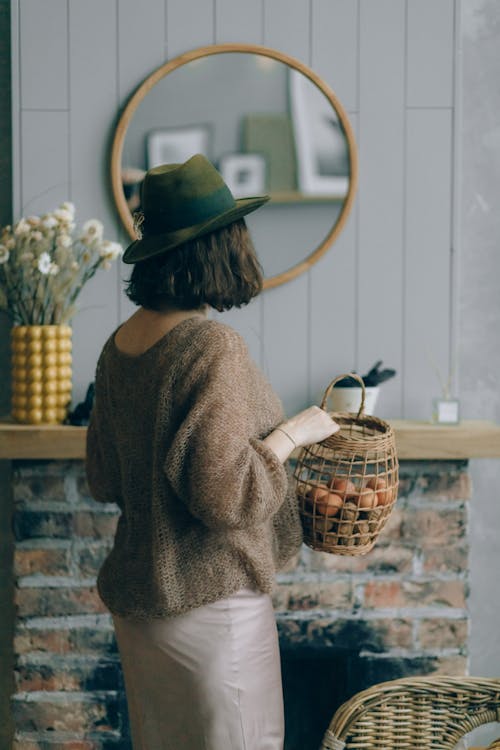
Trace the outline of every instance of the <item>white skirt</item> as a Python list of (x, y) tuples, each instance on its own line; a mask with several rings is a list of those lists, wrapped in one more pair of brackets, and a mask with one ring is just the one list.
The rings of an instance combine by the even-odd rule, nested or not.
[(283, 694), (277, 629), (270, 595), (244, 587), (231, 596), (192, 610), (183, 615), (143, 622), (112, 616), (123, 669), (133, 746), (134, 750), (282, 750), (284, 738)]

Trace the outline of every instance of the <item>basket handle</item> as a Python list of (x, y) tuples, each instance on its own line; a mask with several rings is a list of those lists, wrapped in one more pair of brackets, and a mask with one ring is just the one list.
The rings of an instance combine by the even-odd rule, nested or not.
[(365, 404), (366, 391), (364, 382), (362, 378), (358, 374), (354, 373), (348, 373), (337, 377), (330, 383), (325, 392), (321, 403), (321, 407), (324, 411), (329, 397), (334, 386), (340, 381), (348, 377), (358, 381), (360, 383), (362, 390), (362, 395), (360, 407), (356, 418), (359, 419), (364, 410)]

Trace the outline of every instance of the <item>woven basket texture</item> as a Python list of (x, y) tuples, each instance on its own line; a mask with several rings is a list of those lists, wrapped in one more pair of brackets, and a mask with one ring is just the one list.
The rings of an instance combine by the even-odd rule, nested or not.
[[(356, 695), (337, 710), (325, 734), (320, 750), (338, 750), (343, 747), (347, 750), (452, 750), (464, 736), (481, 725), (500, 720), (500, 679), (464, 677), (421, 677), (417, 678), (396, 680), (377, 685)], [(500, 739), (489, 748), (500, 748)]]
[[(363, 555), (372, 549), (397, 500), (398, 470), (394, 431), (387, 422), (376, 417), (363, 414), (365, 390), (363, 382), (359, 376), (352, 374), (361, 383), (363, 394), (360, 410), (357, 414), (329, 412), (331, 418), (340, 425), (340, 430), (323, 441), (302, 448), (298, 457), (294, 474), (305, 543), (313, 549), (343, 555)], [(331, 382), (325, 393), (321, 407), (325, 409), (328, 398), (335, 383), (347, 376), (343, 375)]]

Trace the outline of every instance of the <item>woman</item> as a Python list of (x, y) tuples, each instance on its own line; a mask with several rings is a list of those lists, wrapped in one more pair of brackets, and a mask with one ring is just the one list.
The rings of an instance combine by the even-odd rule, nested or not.
[(148, 171), (142, 188), (143, 237), (127, 247), (123, 260), (134, 265), (126, 293), (140, 308), (106, 341), (97, 365), (95, 403), (88, 431), (86, 468), (90, 490), (97, 501), (116, 502), (121, 509), (114, 544), (99, 573), (97, 590), (112, 614), (122, 662), (134, 750), (277, 750), (283, 746), (283, 704), (277, 631), (270, 597), (276, 573), (301, 546), (302, 537), (297, 505), (283, 464), (295, 447), (323, 439), (339, 428), (324, 411), (315, 406), (285, 421), (278, 398), (251, 359), (242, 338), (226, 324), (206, 318), (209, 308), (223, 310), (248, 303), (262, 289), (262, 274), (242, 216), (264, 204), (266, 197), (235, 200), (217, 171), (202, 155), (196, 155), (182, 165), (165, 165)]

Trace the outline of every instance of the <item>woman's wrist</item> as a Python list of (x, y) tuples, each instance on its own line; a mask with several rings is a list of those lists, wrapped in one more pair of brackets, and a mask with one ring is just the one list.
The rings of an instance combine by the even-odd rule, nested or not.
[(283, 463), (286, 461), (292, 452), (297, 447), (293, 437), (286, 428), (280, 425), (274, 429), (263, 441), (277, 456), (279, 460)]
[(296, 442), (290, 433), (290, 432), (285, 429), (281, 425), (275, 428), (275, 430), (276, 430), (283, 433), (288, 439), (291, 443), (293, 447), (293, 449), (297, 448), (297, 444)]

